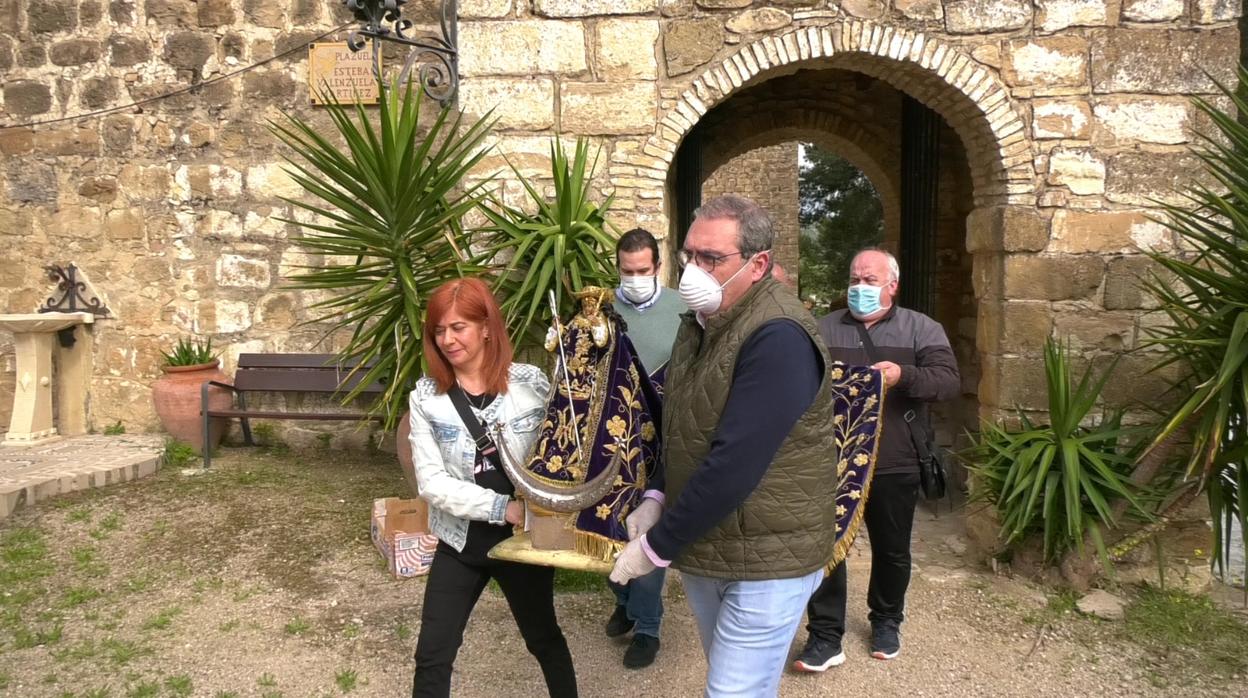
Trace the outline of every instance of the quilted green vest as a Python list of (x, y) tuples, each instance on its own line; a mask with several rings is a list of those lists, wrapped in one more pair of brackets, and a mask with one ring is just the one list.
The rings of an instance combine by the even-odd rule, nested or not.
[[(707, 454), (731, 387), (739, 349), (757, 328), (771, 320), (785, 317), (802, 325), (824, 361), (824, 377), (816, 398), (785, 439), (759, 485), (733, 513), (682, 552), (672, 566), (695, 575), (743, 580), (793, 578), (815, 571), (832, 559), (835, 539), (835, 496), (837, 487), (833, 431), (829, 427), (833, 418), (830, 362), (811, 315), (788, 289), (769, 277), (755, 284), (733, 307), (709, 317), (704, 330), (691, 313), (684, 315), (675, 341), (665, 383), (663, 414), (663, 438), (667, 501), (673, 504)], [(788, 357), (776, 356), (774, 361), (784, 362)]]

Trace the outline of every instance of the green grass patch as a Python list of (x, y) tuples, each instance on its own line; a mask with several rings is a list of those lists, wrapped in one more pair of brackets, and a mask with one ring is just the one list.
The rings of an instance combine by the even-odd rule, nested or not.
[(92, 639), (88, 638), (76, 644), (60, 649), (51, 652), (51, 656), (58, 661), (67, 662), (78, 662), (99, 656), (103, 649)]
[(356, 688), (358, 679), (357, 672), (351, 669), (344, 669), (337, 672), (335, 676), (335, 683), (340, 691), (344, 694), (351, 692)]
[(207, 591), (218, 591), (222, 589), (225, 583), (223, 578), (215, 576), (210, 578), (198, 579), (192, 584), (192, 590), (198, 594)]
[(166, 678), (164, 683), (169, 695), (179, 698), (190, 696), (193, 691), (193, 686), (191, 678), (185, 675), (174, 675)]
[(96, 528), (90, 531), (88, 535), (97, 540), (102, 540), (106, 539), (113, 533), (120, 530), (122, 522), (122, 516), (120, 512), (115, 511), (110, 513), (101, 520)]
[(581, 592), (600, 591), (606, 587), (603, 576), (595, 573), (557, 568), (554, 577), (554, 589), (556, 593), (563, 592), (577, 593)]
[(259, 677), (257, 681), (258, 686), (267, 688), (277, 686), (277, 679), (271, 674), (266, 672)]
[(71, 510), (67, 515), (67, 521), (74, 523), (80, 523), (89, 522), (91, 518), (91, 510), (85, 507), (79, 507)]
[(100, 597), (102, 593), (96, 589), (89, 587), (82, 586), (80, 587), (72, 587), (65, 590), (62, 597), (62, 605), (66, 607), (73, 607), (81, 605)]
[(109, 572), (109, 566), (100, 560), (98, 552), (93, 546), (77, 546), (71, 550), (71, 556), (75, 572), (82, 576), (95, 578), (107, 576)]
[(410, 627), (405, 624), (399, 624), (395, 630), (397, 638), (401, 641), (408, 641), (412, 636), (412, 631)]
[(310, 625), (308, 621), (301, 617), (296, 617), (285, 625), (284, 630), (288, 635), (301, 635), (305, 633), (310, 629)]
[(148, 571), (143, 571), (131, 574), (124, 579), (122, 583), (122, 588), (129, 593), (138, 593), (150, 590), (154, 587), (157, 577), (152, 573)]
[(181, 609), (175, 606), (163, 609), (155, 615), (147, 619), (142, 625), (143, 630), (163, 630), (167, 629), (171, 626), (173, 619), (181, 613)]
[(35, 583), (52, 574), (54, 568), (48, 557), (48, 549), (41, 533), (34, 528), (22, 527), (7, 531), (0, 535), (0, 577), (0, 588), (10, 592), (17, 586)]
[(111, 638), (101, 642), (101, 648), (109, 660), (116, 665), (124, 666), (138, 657), (151, 654), (150, 648), (133, 641), (122, 640)]
[(1036, 626), (1054, 623), (1063, 617), (1067, 617), (1074, 613), (1077, 608), (1078, 595), (1070, 590), (1060, 590), (1048, 598), (1047, 605), (1042, 609), (1030, 611), (1023, 616), (1022, 621)]
[(175, 468), (180, 468), (186, 466), (198, 458), (196, 451), (190, 444), (173, 439), (169, 439), (165, 444), (164, 459), (166, 464)]
[(136, 684), (127, 688), (126, 694), (126, 698), (155, 698), (159, 693), (160, 688), (159, 684), (153, 681), (144, 681)]
[[(1128, 638), (1167, 661), (1167, 672), (1176, 677), (1192, 671), (1202, 675), (1214, 675), (1225, 678), (1243, 674), (1248, 668), (1248, 625), (1217, 607), (1207, 597), (1191, 595), (1180, 591), (1162, 590), (1146, 585), (1125, 609), (1125, 633)], [(1188, 667), (1185, 672), (1174, 665), (1180, 661)]]
[(63, 635), (63, 627), (59, 622), (49, 627), (33, 629), (23, 626), (13, 629), (13, 648), (18, 649), (25, 649), (34, 647), (51, 645), (59, 643)]
[(104, 428), (104, 435), (113, 436), (126, 434), (126, 428), (121, 420), (117, 420), (115, 423)]

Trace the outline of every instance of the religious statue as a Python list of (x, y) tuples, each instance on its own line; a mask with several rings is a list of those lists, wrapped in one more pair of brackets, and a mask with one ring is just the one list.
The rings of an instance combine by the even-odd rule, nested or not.
[(660, 400), (611, 306), (612, 289), (585, 287), (573, 295), (580, 303), (580, 311), (566, 324), (556, 316), (546, 337), (545, 348), (554, 355), (553, 387), (534, 452), (521, 459), (504, 453), (504, 463), (526, 505), (542, 514), (566, 514), (576, 552), (603, 561), (610, 561), (628, 540), (624, 519), (638, 503), (659, 462)]

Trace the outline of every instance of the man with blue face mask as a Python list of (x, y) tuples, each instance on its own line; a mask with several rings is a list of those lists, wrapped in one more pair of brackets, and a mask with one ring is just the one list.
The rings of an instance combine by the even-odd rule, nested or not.
[(682, 317), (667, 370), (662, 420), (663, 475), (648, 483), (645, 498), (627, 520), (631, 540), (617, 558), (610, 580), (620, 584), (670, 564), (678, 569), (697, 624), (708, 666), (704, 696), (774, 696), (805, 606), (835, 551), (837, 472), (824, 461), (835, 449), (831, 366), (814, 321), (791, 290), (773, 278), (771, 252), (775, 232), (769, 215), (753, 201), (737, 196), (722, 196), (707, 201), (698, 209), (678, 256), (683, 268), (678, 292), (691, 311)]
[[(626, 324), (626, 333), (651, 381), (660, 389), (682, 313), (689, 309), (672, 290), (664, 287), (659, 280), (662, 263), (656, 238), (647, 229), (635, 228), (621, 235), (616, 244), (616, 258), (620, 281), (613, 306)], [(608, 637), (622, 637), (631, 631), (633, 636), (622, 660), (626, 668), (637, 669), (652, 665), (660, 647), (659, 632), (663, 611), (662, 594), (666, 568), (658, 568), (623, 585), (610, 583), (617, 600), (615, 610), (604, 628)]]
[[(961, 388), (957, 363), (942, 326), (924, 314), (895, 306), (901, 272), (895, 258), (885, 250), (868, 249), (860, 251), (851, 262), (847, 295), (848, 307), (820, 318), (818, 328), (832, 360), (854, 365), (868, 365), (882, 372), (888, 389), (884, 405), (883, 428), (874, 477), (864, 515), (872, 553), (868, 598), (872, 657), (883, 660), (895, 658), (901, 650), (900, 629), (911, 570), (910, 547), (911, 529), (920, 486), (919, 457), (909, 432), (912, 422), (926, 419), (927, 404), (954, 398)], [(845, 630), (847, 587), (846, 563), (840, 563), (811, 598), (808, 605), (808, 641), (793, 666), (797, 671), (818, 673), (846, 661), (841, 641)], [(863, 331), (871, 341), (864, 347)]]

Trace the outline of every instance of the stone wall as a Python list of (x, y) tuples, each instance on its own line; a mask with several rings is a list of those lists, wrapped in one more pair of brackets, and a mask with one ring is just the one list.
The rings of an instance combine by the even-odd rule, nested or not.
[[(298, 325), (314, 317), (308, 307), (315, 297), (283, 289), (283, 277), (296, 264), (315, 263), (290, 242), (298, 230), (280, 218), (307, 219), (280, 197), (301, 197), (301, 190), (285, 175), (283, 153), (266, 125), (291, 113), (327, 123), (308, 103), (305, 44), (346, 22), (341, 3), (318, 0), (51, 0), (36, 2), (0, 0), (0, 73), (4, 73), (0, 126), (50, 121), (103, 109), (117, 109), (105, 115), (0, 131), (0, 312), (30, 312), (53, 292), (40, 267), (48, 263), (76, 263), (114, 315), (95, 325), (95, 374), (91, 388), (90, 421), (97, 430), (120, 420), (132, 432), (156, 427), (148, 387), (159, 374), (160, 353), (184, 335), (211, 337), (229, 371), (239, 351), (309, 350), (323, 334), (322, 327)], [(0, 420), (7, 428), (13, 379), (11, 356), (0, 336)], [(187, 88), (189, 92), (132, 108), (126, 104)], [(263, 66), (228, 79), (224, 75), (269, 58)]]
[[(1231, 83), (1239, 50), (1236, 0), (1153, 2), (974, 0), (786, 0), (774, 3), (724, 0), (460, 0), (461, 104), (472, 115), (493, 108), (500, 121), (493, 142), (526, 172), (542, 173), (550, 134), (587, 135), (603, 150), (594, 190), (617, 195), (616, 224), (670, 232), (669, 172), (684, 136), (722, 103), (774, 79), (833, 70), (911, 94), (939, 113), (955, 134), (970, 182), (951, 185), (966, 206), (950, 208), (947, 283), (973, 283), (973, 295), (958, 294), (958, 337), (969, 335), (968, 307), (975, 307), (975, 353), (982, 367), (976, 393), (986, 416), (1015, 405), (1040, 409), (1044, 404), (1038, 352), (1044, 336), (1068, 337), (1093, 362), (1137, 345), (1152, 316), (1133, 279), (1146, 264), (1139, 249), (1173, 249), (1171, 236), (1149, 219), (1153, 198), (1177, 201), (1173, 188), (1190, 177), (1196, 163), (1186, 150), (1201, 122), (1189, 97), (1216, 94), (1214, 79)], [(38, 268), (44, 261), (78, 262), (117, 315), (98, 326), (91, 416), (97, 427), (121, 419), (136, 426), (152, 425), (147, 388), (156, 374), (157, 352), (183, 333), (212, 336), (229, 358), (242, 350), (286, 350), (310, 347), (318, 331), (300, 326), (312, 299), (280, 288), (289, 265), (307, 261), (289, 241), (296, 232), (279, 218), (298, 215), (279, 197), (299, 194), (281, 171), (281, 153), (264, 123), (285, 113), (308, 114), (303, 50), (226, 81), (211, 79), (300, 45), (344, 22), (339, 3), (314, 0), (0, 0), (0, 124), (9, 125), (70, 116), (194, 86), (188, 94), (90, 119), (0, 131), (0, 310), (30, 310), (48, 290)], [(826, 115), (828, 100), (807, 101), (793, 110), (770, 109), (771, 129), (790, 127), (869, 152), (866, 135), (886, 122), (883, 112), (836, 119)], [(1148, 356), (1127, 356), (1106, 394), (1114, 402), (1155, 395), (1164, 376), (1143, 373)], [(874, 181), (902, 176), (876, 151)], [(494, 154), (477, 174), (505, 166)], [(510, 182), (503, 193), (514, 200), (519, 190)], [(433, 9), (409, 3), (404, 12)]]
[(703, 201), (724, 194), (735, 194), (748, 197), (760, 204), (772, 217), (776, 235), (776, 242), (773, 249), (774, 258), (796, 279), (799, 268), (798, 261), (798, 143), (791, 142), (749, 151), (728, 161), (708, 175), (702, 186)]

